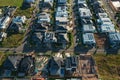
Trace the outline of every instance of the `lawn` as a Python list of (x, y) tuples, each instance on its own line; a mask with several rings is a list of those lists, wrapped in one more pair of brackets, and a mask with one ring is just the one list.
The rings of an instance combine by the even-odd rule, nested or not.
[(104, 80), (120, 80), (120, 55), (108, 55), (98, 54), (93, 56), (96, 62), (98, 68), (98, 72), (100, 76), (101, 79)]
[(0, 6), (14, 6), (21, 7), (23, 2), (23, 0), (0, 0)]
[(19, 46), (21, 44), (24, 37), (24, 34), (14, 34), (10, 36), (9, 36), (2, 41), (0, 45), (2, 47), (6, 47), (11, 48)]

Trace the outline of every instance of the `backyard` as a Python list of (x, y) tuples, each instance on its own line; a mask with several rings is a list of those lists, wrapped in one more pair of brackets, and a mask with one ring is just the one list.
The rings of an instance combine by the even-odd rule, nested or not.
[(120, 78), (120, 55), (109, 55), (101, 54), (97, 54), (93, 56), (96, 62), (98, 68), (98, 72), (100, 76), (101, 80), (119, 80)]

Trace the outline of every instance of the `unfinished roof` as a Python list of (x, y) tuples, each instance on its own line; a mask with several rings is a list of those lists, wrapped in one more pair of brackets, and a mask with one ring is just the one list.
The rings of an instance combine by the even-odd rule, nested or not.
[(95, 40), (93, 33), (83, 33), (83, 43), (86, 44), (91, 44), (96, 43)]

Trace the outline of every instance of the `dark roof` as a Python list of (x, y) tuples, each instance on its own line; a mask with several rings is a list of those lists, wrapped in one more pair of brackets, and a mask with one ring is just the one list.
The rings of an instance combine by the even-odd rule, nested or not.
[(26, 56), (23, 58), (22, 59), (20, 62), (18, 71), (22, 73), (24, 73), (28, 75), (30, 75), (34, 73), (35, 69), (35, 59), (31, 56)]
[(51, 75), (56, 75), (56, 74), (61, 66), (62, 62), (63, 64), (63, 59), (56, 57), (52, 57), (49, 62), (49, 70)]
[(18, 68), (18, 65), (20, 61), (23, 56), (13, 55), (9, 55), (11, 56), (8, 56), (3, 65), (4, 68), (10, 70), (14, 70)]
[(58, 30), (62, 31), (67, 32), (67, 29), (62, 26), (59, 26), (55, 29)]
[(68, 42), (65, 38), (64, 34), (58, 34), (57, 37), (59, 43), (67, 43)]
[(34, 0), (24, 0), (25, 3), (34, 3), (36, 1)]

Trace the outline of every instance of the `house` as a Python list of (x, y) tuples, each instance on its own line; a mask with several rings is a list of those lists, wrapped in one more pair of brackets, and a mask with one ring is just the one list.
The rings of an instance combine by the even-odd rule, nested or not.
[(98, 18), (99, 19), (104, 18), (108, 18), (108, 17), (107, 13), (100, 13), (96, 14)]
[(63, 6), (58, 6), (56, 12), (56, 17), (68, 17), (67, 6), (65, 5), (61, 5)]
[(12, 23), (20, 24), (24, 24), (26, 20), (26, 17), (24, 16), (17, 16), (13, 18)]
[(53, 6), (53, 0), (44, 0), (43, 5), (43, 9), (42, 7), (43, 11), (45, 9), (51, 9)]
[(67, 19), (69, 18), (63, 17), (56, 17), (56, 25), (58, 26), (62, 26), (66, 28), (67, 25), (69, 20)]
[(68, 0), (58, 0), (58, 5), (66, 5), (67, 1)]
[(24, 16), (16, 16), (18, 17), (14, 17), (11, 24), (10, 25), (7, 30), (7, 31), (11, 33), (15, 33), (22, 32), (26, 30), (23, 25), (25, 23), (26, 19), (26, 17)]
[(81, 19), (86, 18), (91, 18), (92, 16), (91, 11), (90, 13), (90, 9), (84, 8), (79, 8), (79, 12), (80, 18), (83, 18)]
[(23, 5), (24, 8), (28, 8), (32, 7), (35, 2), (35, 0), (24, 0)]
[(88, 8), (87, 5), (88, 4), (79, 3), (78, 5), (78, 9), (81, 8)]
[(43, 25), (39, 24), (41, 25), (36, 25), (34, 29), (32, 29), (36, 32), (46, 32), (48, 30), (49, 26), (50, 25)]
[(23, 27), (23, 25), (21, 24), (13, 23), (8, 27), (7, 31), (11, 33), (18, 33), (22, 31)]
[(49, 60), (48, 65), (48, 70), (50, 75), (53, 76), (57, 76), (64, 77), (65, 71), (64, 73), (63, 65), (64, 67), (64, 62), (62, 58), (57, 57), (53, 57)]
[(5, 38), (7, 37), (7, 33), (3, 32), (0, 32), (0, 41), (4, 40), (2, 39)]
[(101, 19), (97, 19), (98, 24), (112, 24), (111, 20), (109, 19), (111, 18), (99, 18)]
[(0, 29), (6, 29), (8, 26), (10, 22), (11, 18), (9, 16), (5, 16), (5, 18), (4, 16), (0, 22)]
[(44, 43), (50, 43), (57, 42), (57, 38), (56, 40), (55, 33), (53, 32), (45, 32), (44, 37)]
[(120, 44), (120, 33), (116, 32), (117, 33), (109, 33), (108, 35), (108, 39), (109, 43), (112, 48), (119, 48)]
[(86, 4), (86, 1), (84, 0), (78, 0), (78, 5), (79, 3)]
[(35, 58), (31, 56), (26, 56), (28, 55), (24, 56), (24, 58), (22, 58), (19, 64), (18, 69), (18, 73), (19, 71), (18, 76), (22, 77), (21, 76), (29, 75), (33, 75), (35, 71)]
[(93, 34), (96, 30), (95, 31), (95, 26), (93, 26), (93, 23), (91, 19), (82, 19), (81, 23), (82, 25), (82, 31), (85, 32), (93, 32)]
[(60, 26), (56, 26), (55, 32), (58, 33), (66, 33), (67, 31), (66, 27)]
[(45, 33), (38, 32), (34, 32), (32, 36), (32, 40), (35, 42), (37, 42), (35, 43), (40, 45), (43, 41), (43, 36), (44, 38), (43, 34)]
[(118, 12), (120, 11), (120, 0), (109, 0), (109, 4), (113, 11), (117, 13)]
[(21, 55), (9, 55), (3, 64), (3, 67), (5, 70), (16, 71), (18, 70), (18, 67), (20, 60), (25, 56)]
[(43, 13), (38, 14), (38, 18), (37, 23), (42, 24), (50, 23), (50, 15), (47, 13), (43, 12)]
[(65, 60), (65, 64), (66, 62), (65, 66), (66, 74), (69, 74), (70, 75), (74, 73), (74, 71), (76, 71), (78, 65), (78, 61), (77, 56), (70, 56), (72, 57), (67, 57)]
[(102, 33), (107, 33), (105, 32), (112, 33), (116, 32), (114, 26), (114, 24), (103, 24), (99, 26), (100, 31), (99, 29), (99, 31)]
[(25, 3), (35, 3), (35, 0), (24, 0)]
[(67, 45), (69, 41), (67, 34), (68, 33), (58, 33), (56, 37), (57, 37), (57, 43), (62, 44), (62, 48), (66, 48)]
[(97, 20), (98, 25), (99, 29), (99, 31), (103, 33), (110, 32), (115, 32), (115, 28), (113, 27), (115, 27), (113, 23), (111, 22), (110, 18), (105, 18), (107, 17), (103, 18), (101, 16), (101, 18)]
[(83, 33), (83, 38), (82, 36), (83, 40), (83, 44), (85, 45), (92, 46), (92, 47), (96, 45), (96, 40), (95, 42), (94, 34), (92, 33)]

